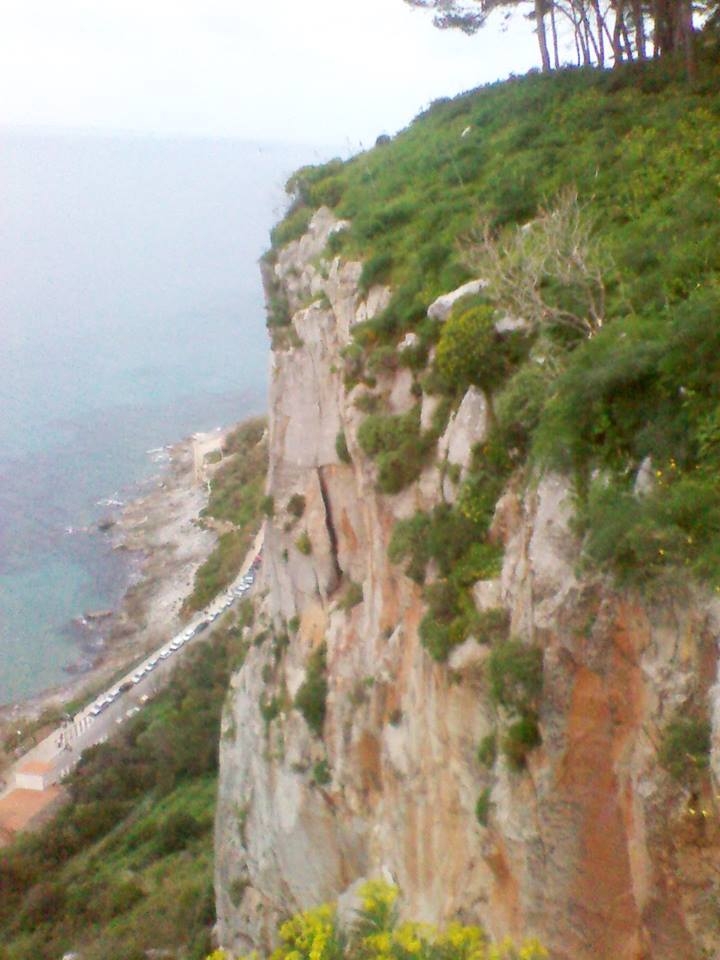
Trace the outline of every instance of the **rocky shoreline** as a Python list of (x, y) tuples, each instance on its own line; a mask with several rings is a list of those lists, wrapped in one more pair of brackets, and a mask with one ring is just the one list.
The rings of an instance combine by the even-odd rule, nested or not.
[(6, 727), (34, 721), (45, 712), (84, 697), (89, 698), (113, 676), (130, 665), (179, 629), (182, 623), (180, 613), (184, 599), (192, 589), (195, 572), (212, 551), (218, 536), (198, 521), (208, 498), (207, 456), (220, 447), (228, 431), (219, 430), (184, 440), (168, 448), (165, 468), (149, 491), (103, 517), (97, 524), (97, 535), (109, 537), (112, 549), (130, 553), (135, 562), (128, 587), (117, 609), (81, 612), (70, 627), (78, 643), (78, 657), (65, 667), (69, 680), (32, 697), (0, 707), (0, 739)]

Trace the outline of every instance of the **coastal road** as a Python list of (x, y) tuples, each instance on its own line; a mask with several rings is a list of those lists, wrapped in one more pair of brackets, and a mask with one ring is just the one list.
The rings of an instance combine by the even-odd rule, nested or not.
[[(241, 582), (248, 575), (254, 576), (254, 560), (262, 551), (263, 533), (261, 529), (234, 582), (205, 609), (196, 615), (177, 637), (169, 638), (157, 649), (60, 727), (56, 729), (6, 771), (6, 786), (0, 793), (0, 829), (2, 825), (3, 802), (9, 809), (13, 800), (12, 793), (25, 794), (31, 791), (48, 792), (48, 803), (55, 799), (57, 791), (53, 787), (77, 765), (84, 750), (91, 746), (107, 741), (127, 720), (138, 712), (160, 690), (165, 687), (188, 646), (211, 639), (214, 626), (222, 615), (250, 591), (252, 584), (244, 588)], [(171, 645), (179, 644), (176, 649), (170, 650)], [(188, 637), (180, 644), (181, 636)]]

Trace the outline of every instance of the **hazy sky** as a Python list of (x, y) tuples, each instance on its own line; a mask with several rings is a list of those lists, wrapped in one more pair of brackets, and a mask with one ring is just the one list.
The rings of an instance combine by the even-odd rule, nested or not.
[(433, 28), (430, 14), (410, 8), (400, 0), (263, 0), (21, 0), (0, 0), (2, 27), (0, 34), (0, 123), (178, 134), (193, 134), (370, 145), (379, 133), (397, 131), (432, 100), (535, 66), (537, 55), (530, 25), (522, 22), (506, 34), (493, 24), (475, 37)]

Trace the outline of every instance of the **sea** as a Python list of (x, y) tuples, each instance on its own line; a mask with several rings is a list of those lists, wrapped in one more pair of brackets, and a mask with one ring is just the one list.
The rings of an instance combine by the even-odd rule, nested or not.
[(268, 345), (257, 259), (267, 247), (270, 226), (284, 212), (284, 181), (299, 165), (327, 160), (334, 151), (309, 145), (4, 131), (0, 141), (0, 705), (27, 698), (63, 682), (89, 660), (76, 624), (84, 612), (117, 606), (133, 574), (131, 561), (113, 548), (97, 523), (158, 480), (170, 444), (197, 432), (228, 425), (265, 409)]

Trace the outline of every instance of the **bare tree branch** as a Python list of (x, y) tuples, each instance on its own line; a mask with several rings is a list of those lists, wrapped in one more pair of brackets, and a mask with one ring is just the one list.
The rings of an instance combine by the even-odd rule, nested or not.
[(604, 262), (601, 252), (592, 235), (593, 224), (579, 203), (576, 191), (568, 190), (560, 195), (554, 207), (540, 210), (538, 216), (527, 224), (499, 237), (493, 235), (487, 222), (482, 224), (461, 243), (464, 262), (473, 272), (488, 282), (487, 292), (497, 309), (522, 320), (535, 329), (559, 326), (571, 329), (588, 339), (594, 336), (605, 322)]

